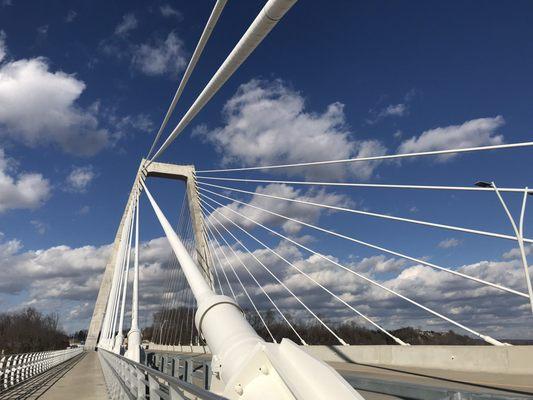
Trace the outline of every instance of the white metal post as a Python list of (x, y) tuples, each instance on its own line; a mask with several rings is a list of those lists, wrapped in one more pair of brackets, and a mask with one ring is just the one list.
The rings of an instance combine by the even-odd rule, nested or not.
[(506, 204), (495, 183), (491, 181), (491, 184), (499, 200), (503, 207), (505, 212), (509, 219), (516, 236), (521, 256), (522, 265), (524, 270), (526, 283), (529, 295), (530, 305), (533, 314), (533, 289), (529, 272), (526, 253), (524, 244), (523, 235), (523, 222), (524, 218), (527, 199), (529, 192), (527, 186), (524, 190), (524, 195), (522, 203), (521, 213), (520, 218), (520, 230), (517, 226), (512, 215), (509, 210)]

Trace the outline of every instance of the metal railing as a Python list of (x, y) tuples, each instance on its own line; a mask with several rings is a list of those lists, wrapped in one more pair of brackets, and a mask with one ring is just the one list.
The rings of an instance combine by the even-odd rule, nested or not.
[(83, 348), (75, 348), (62, 350), (6, 355), (0, 356), (0, 392), (7, 390), (64, 362), (82, 353)]
[(225, 398), (208, 391), (188, 382), (138, 363), (132, 361), (126, 358), (103, 349), (99, 348), (98, 352), (110, 399), (129, 399), (148, 398), (151, 400), (175, 400), (187, 398), (193, 398), (209, 400), (224, 400)]

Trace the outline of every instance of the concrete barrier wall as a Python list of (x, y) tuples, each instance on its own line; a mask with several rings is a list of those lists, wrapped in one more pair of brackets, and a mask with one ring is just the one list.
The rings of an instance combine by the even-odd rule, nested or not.
[(310, 346), (304, 347), (308, 353), (326, 362), (340, 362), (366, 364), (377, 364), (387, 366), (421, 368), (476, 372), (487, 372), (505, 374), (531, 374), (533, 380), (533, 346), (405, 346), (365, 346)]
[[(480, 372), (506, 374), (520, 374), (531, 375), (533, 380), (533, 346), (406, 346), (390, 345), (324, 346), (312, 345), (303, 347), (308, 353), (326, 362), (337, 362), (380, 365), (384, 366), (414, 368), (423, 368), (452, 371)], [(164, 346), (150, 343), (149, 349), (154, 351), (171, 352), (188, 352), (196, 354), (210, 354), (208, 346)]]

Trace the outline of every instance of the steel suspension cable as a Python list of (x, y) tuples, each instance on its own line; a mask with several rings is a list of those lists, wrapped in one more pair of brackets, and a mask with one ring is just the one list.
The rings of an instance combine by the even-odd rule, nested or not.
[[(283, 180), (261, 179), (239, 178), (219, 177), (196, 175), (198, 179), (206, 180), (227, 181), (249, 183), (262, 183), (277, 184), (294, 185), (317, 186), (351, 187), (372, 188), (412, 189), (417, 190), (439, 190), (462, 191), (487, 192), (494, 192), (493, 188), (478, 187), (474, 186), (470, 187), (466, 186), (449, 186), (427, 185), (386, 184), (359, 183), (353, 182), (335, 182), (313, 181), (299, 181)], [(524, 193), (524, 188), (499, 188), (499, 192), (507, 192)], [(533, 194), (533, 190), (527, 192)]]
[[(289, 327), (298, 338), (302, 344), (306, 345), (306, 343), (287, 318), (276, 304), (269, 294), (268, 294), (260, 283), (233, 248), (228, 243), (222, 234), (220, 234), (225, 242), (229, 247), (234, 255), (258, 287), (267, 298)], [(260, 260), (238, 239), (223, 225), (220, 226), (249, 254), (252, 258), (266, 269), (266, 268)], [(207, 211), (201, 202), (200, 205), (204, 214), (204, 216)], [(215, 225), (211, 223), (211, 225), (216, 229)], [(219, 222), (215, 216), (214, 219)]]
[[(221, 250), (228, 264), (233, 272), (241, 287), (244, 293), (248, 299), (263, 325), (272, 339), (274, 343), (278, 343), (277, 342), (267, 325), (257, 307), (255, 303), (248, 292), (248, 291), (238, 275), (234, 267), (228, 258), (224, 250)], [(223, 249), (208, 225), (207, 227), (212, 237), (213, 237), (218, 248)], [(203, 215), (204, 219), (205, 221), (205, 215)], [(221, 234), (217, 231), (219, 235)]]
[(291, 168), (309, 166), (318, 166), (357, 162), (378, 161), (424, 156), (454, 154), (501, 149), (505, 149), (527, 147), (533, 146), (533, 142), (520, 142), (522, 143), (505, 144), (485, 146), (430, 151), (410, 153), (376, 156), (351, 158), (334, 160), (296, 163), (248, 167), (233, 168), (197, 170), (198, 173), (214, 173), (257, 170)]
[[(349, 268), (310, 248), (283, 235), (232, 209), (222, 204), (206, 195), (204, 197), (224, 208), (228, 209), (233, 213), (269, 231), (303, 249), (333, 264), (346, 271), (359, 277), (369, 283), (381, 288), (386, 291), (436, 316), (481, 338), (487, 342), (494, 345), (504, 345), (504, 343), (498, 341), (489, 336), (480, 333), (464, 325), (417, 302), (408, 297), (401, 294), (364, 275), (357, 272)], [(222, 213), (211, 206), (214, 211), (221, 215), (237, 228), (245, 232), (246, 231)]]
[[(218, 255), (218, 251), (214, 251), (214, 254), (217, 259), (218, 263), (219, 266), (226, 280), (226, 282), (235, 301), (237, 302), (237, 298), (233, 289), (228, 278), (221, 261)], [(217, 248), (218, 250), (218, 245)]]
[(528, 294), (494, 283), (443, 267), (437, 265), (421, 259), (409, 256), (405, 254), (376, 245), (348, 236), (296, 219), (287, 216), (258, 206), (253, 205), (219, 193), (201, 187), (201, 190), (215, 195), (245, 206), (285, 219), (322, 232), (337, 237), (371, 248), (421, 264), (442, 271), (470, 280), (489, 286), (523, 297), (529, 298)]
[(157, 159), (203, 108), (248, 57), (262, 41), (291, 7), (296, 3), (296, 0), (269, 0), (261, 10), (257, 16), (223, 63), (215, 73), (211, 79), (186, 113), (162, 145), (150, 160), (151, 162)]
[(215, 277), (219, 287), (220, 293), (220, 294), (224, 295), (224, 293), (219, 277), (218, 270), (214, 261), (213, 254), (214, 250), (213, 248), (213, 244), (209, 238), (206, 231), (206, 241), (209, 251), (209, 255), (211, 263), (212, 266), (215, 273)]
[[(334, 336), (337, 341), (343, 345), (349, 345), (345, 341), (336, 334), (317, 314), (308, 307), (303, 301), (274, 274), (269, 270), (267, 269), (271, 276), (273, 276), (276, 280), (282, 286), (313, 316), (326, 330)], [(205, 205), (209, 207), (213, 210), (215, 210), (210, 204), (201, 199)], [(240, 229), (248, 235), (254, 238), (250, 233), (236, 225)], [(265, 248), (270, 249), (266, 245), (260, 242)]]
[(202, 33), (181, 80), (177, 90), (154, 140), (146, 158), (148, 159), (151, 155), (174, 110), (179, 99), (194, 69), (214, 28), (225, 5), (228, 0), (217, 0)]
[[(334, 298), (336, 300), (340, 302), (345, 306), (354, 312), (377, 329), (392, 339), (397, 343), (401, 345), (409, 345), (400, 339), (392, 334), (375, 322), (355, 308), (342, 299), (337, 295), (323, 285), (321, 284), (308, 274), (303, 271), (276, 251), (271, 248), (267, 246), (261, 241), (254, 237), (254, 239), (260, 244), (267, 249), (284, 262), (293, 268), (308, 279)], [(250, 233), (249, 236), (253, 237)]]
[[(199, 182), (199, 185), (214, 187), (225, 190), (254, 195), (262, 197), (285, 201), (339, 211), (378, 218), (397, 221), (449, 230), (467, 233), (516, 241), (518, 237), (502, 234), (492, 232), (461, 227), (407, 218), (378, 213), (371, 212), (343, 207), (324, 204), (298, 199), (292, 199), (284, 197), (257, 192), (253, 192), (241, 189), (219, 185), (211, 184), (203, 182)], [(533, 243), (533, 239), (528, 239), (524, 238), (523, 242)]]

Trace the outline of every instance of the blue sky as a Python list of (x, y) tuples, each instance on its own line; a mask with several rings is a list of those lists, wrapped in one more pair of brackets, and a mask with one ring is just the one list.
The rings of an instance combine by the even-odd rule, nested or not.
[[(375, 154), (526, 141), (530, 140), (533, 123), (530, 100), (533, 92), (532, 2), (448, 2), (364, 2), (338, 1), (327, 4), (300, 0), (162, 157), (162, 161), (195, 164), (198, 169), (340, 158), (369, 153)], [(85, 325), (107, 248), (112, 240), (140, 159), (147, 151), (210, 12), (213, 2), (79, 2), (2, 0), (0, 8), (0, 184), (0, 227), (4, 274), (13, 264), (28, 271), (1, 286), (0, 299), (8, 310), (21, 303), (40, 304), (45, 311), (78, 308), (80, 313), (64, 318), (68, 329)], [(521, 187), (530, 184), (531, 150), (523, 149), (435, 160), (380, 164), (367, 170), (354, 168), (345, 173), (344, 180), (394, 183), (469, 185), (478, 180), (495, 180), (500, 186)], [(500, 262), (513, 243), (432, 230), (337, 214), (316, 216), (322, 224), (454, 268), (484, 260)], [(368, 210), (511, 234), (510, 226), (494, 195), (379, 191), (369, 190), (329, 190)], [(229, 1), (169, 125), (174, 126), (255, 17), (264, 2)], [(376, 254), (317, 236), (316, 248), (345, 260), (362, 259)], [(178, 215), (181, 189), (155, 181), (153, 187), (168, 215)], [(69, 252), (86, 247), (93, 283), (82, 285), (88, 275), (67, 272), (76, 267)], [(144, 241), (159, 237), (162, 232), (145, 205), (142, 235)], [(57, 247), (61, 261), (44, 261), (37, 272), (27, 263), (39, 263), (37, 250), (48, 251)], [(511, 303), (523, 322), (531, 324), (521, 300)], [(268, 138), (270, 124), (276, 144), (264, 150), (255, 139)], [(55, 294), (45, 294), (42, 288), (63, 281), (67, 287)], [(254, 148), (246, 154), (235, 144), (244, 137)], [(326, 140), (323, 151), (308, 144), (309, 137)], [(269, 106), (257, 116), (251, 110), (263, 101)], [(518, 212), (520, 196), (509, 195), (514, 212)], [(249, 174), (238, 175), (284, 179), (287, 175)], [(500, 331), (507, 335), (524, 336), (527, 329)], [(526, 216), (526, 236), (531, 235), (531, 216)], [(507, 282), (524, 291), (523, 279)], [(252, 124), (248, 131), (238, 128), (242, 121)], [(79, 285), (83, 286), (83, 296), (74, 294)], [(67, 284), (70, 275), (76, 276), (77, 283)]]

